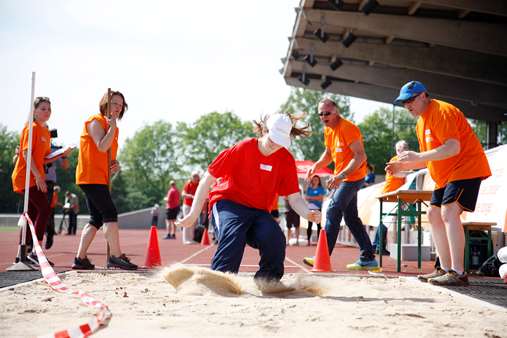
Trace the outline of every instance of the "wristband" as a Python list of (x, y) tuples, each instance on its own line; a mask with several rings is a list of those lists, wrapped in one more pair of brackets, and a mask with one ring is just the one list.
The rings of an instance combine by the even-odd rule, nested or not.
[(337, 175), (337, 177), (341, 180), (345, 179), (346, 178), (346, 174), (343, 172)]

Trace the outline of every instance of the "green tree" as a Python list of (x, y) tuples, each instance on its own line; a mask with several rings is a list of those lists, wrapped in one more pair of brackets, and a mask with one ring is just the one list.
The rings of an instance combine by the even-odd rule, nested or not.
[(324, 151), (323, 136), (323, 126), (318, 115), (318, 104), (324, 97), (328, 97), (334, 100), (338, 105), (342, 116), (348, 119), (353, 119), (353, 115), (350, 111), (350, 102), (348, 97), (337, 95), (327, 95), (322, 92), (298, 88), (294, 88), (285, 103), (281, 105), (280, 112), (286, 112), (297, 115), (301, 112), (306, 113), (302, 121), (309, 126), (312, 133), (309, 137), (303, 138), (293, 143), (292, 149), (297, 158), (313, 160), (317, 160)]
[[(157, 121), (138, 130), (132, 138), (127, 139), (119, 157), (119, 161), (122, 167), (122, 174), (119, 178), (121, 185), (125, 182), (128, 199), (128, 209), (133, 210), (151, 206), (155, 203), (160, 203), (167, 190), (170, 179), (179, 179), (182, 175), (183, 156), (180, 137), (171, 123), (162, 121)], [(124, 194), (123, 188), (119, 186), (116, 192)], [(122, 209), (127, 208), (122, 203)]]
[(6, 127), (0, 124), (0, 182), (3, 182), (0, 186), (0, 213), (13, 213), (18, 211), (18, 205), (21, 200), (19, 196), (12, 191), (11, 177), (14, 166), (13, 159), (16, 147), (19, 143), (19, 137), (16, 133), (8, 131)]
[(398, 107), (394, 112), (394, 125), (393, 122), (393, 111), (385, 108), (380, 108), (366, 117), (359, 125), (363, 136), (365, 151), (367, 155), (369, 163), (374, 165), (376, 174), (384, 174), (385, 163), (395, 154), (394, 146), (398, 140), (404, 139), (408, 142), (411, 149), (418, 151), (418, 142), (415, 133), (415, 126), (416, 120), (409, 114), (407, 110)]
[(182, 123), (177, 126), (180, 131), (185, 151), (186, 167), (203, 169), (207, 167), (218, 154), (223, 150), (248, 137), (254, 136), (252, 123), (241, 121), (238, 116), (230, 112), (218, 113), (220, 112), (212, 112), (202, 116), (195, 122), (189, 125)]

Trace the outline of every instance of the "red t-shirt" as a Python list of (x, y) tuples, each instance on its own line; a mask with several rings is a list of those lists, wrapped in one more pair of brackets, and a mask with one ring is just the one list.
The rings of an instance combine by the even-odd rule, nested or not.
[[(184, 186), (183, 191), (188, 194), (194, 195), (194, 197), (198, 186), (198, 182), (197, 184), (190, 180), (189, 182), (188, 180)], [(184, 200), (184, 204), (188, 206), (192, 206), (193, 200), (193, 198), (185, 197)]]
[(179, 206), (179, 202), (180, 196), (179, 191), (175, 188), (170, 188), (167, 194), (167, 199), (166, 208), (171, 209), (175, 208)]
[(208, 168), (208, 172), (214, 177), (221, 179), (210, 193), (210, 208), (219, 200), (226, 199), (248, 207), (270, 211), (275, 195), (287, 196), (299, 191), (296, 165), (293, 157), (287, 149), (283, 148), (268, 156), (264, 156), (258, 149), (258, 139), (251, 138), (240, 142), (232, 147), (221, 152)]

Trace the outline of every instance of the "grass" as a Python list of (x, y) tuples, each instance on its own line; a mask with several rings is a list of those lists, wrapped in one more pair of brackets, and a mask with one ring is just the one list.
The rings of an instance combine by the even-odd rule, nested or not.
[(0, 233), (3, 232), (13, 232), (18, 230), (20, 228), (17, 226), (0, 226)]

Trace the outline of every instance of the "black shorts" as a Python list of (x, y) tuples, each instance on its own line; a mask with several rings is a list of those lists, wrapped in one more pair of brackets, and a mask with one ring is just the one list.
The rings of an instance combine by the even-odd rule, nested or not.
[(475, 210), (475, 208), (479, 192), (481, 182), (481, 178), (473, 178), (475, 179), (460, 180), (448, 183), (445, 187), (433, 191), (431, 205), (440, 206), (456, 202), (460, 205), (463, 210), (471, 212)]
[(273, 210), (272, 209), (270, 213), (273, 218), (278, 218), (280, 217), (279, 210), (277, 209)]
[(103, 223), (112, 222), (117, 222), (118, 219), (117, 214), (117, 210), (112, 199), (108, 186), (101, 184), (82, 184), (78, 186), (82, 189), (86, 196), (86, 202), (90, 215), (90, 219), (88, 223), (99, 229), (100, 229)]
[(178, 207), (166, 209), (166, 219), (169, 220), (176, 220), (177, 218), (177, 216), (180, 210), (180, 209), (179, 205)]
[(286, 224), (287, 228), (293, 228), (291, 227), (299, 228), (300, 224), (300, 217), (295, 211), (291, 210), (290, 211), (286, 213)]

